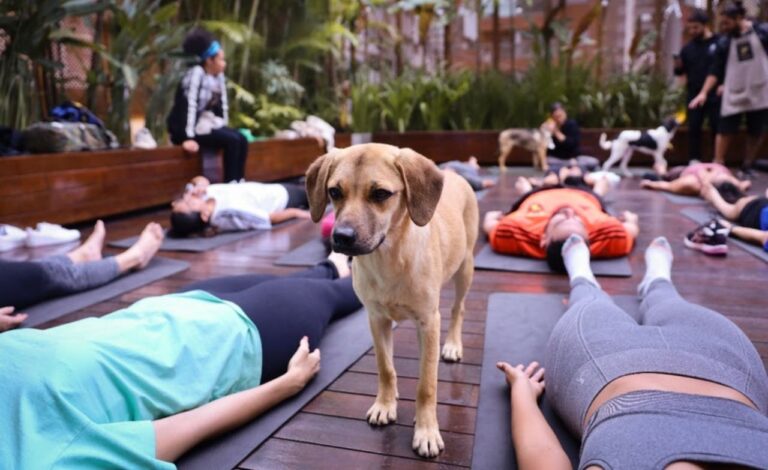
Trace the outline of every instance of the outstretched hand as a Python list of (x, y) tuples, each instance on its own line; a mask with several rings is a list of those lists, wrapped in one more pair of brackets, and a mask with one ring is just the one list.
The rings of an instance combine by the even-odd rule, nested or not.
[(507, 381), (511, 388), (511, 398), (529, 399), (536, 401), (544, 391), (545, 385), (544, 375), (545, 369), (540, 367), (539, 363), (535, 361), (530, 363), (526, 368), (522, 363), (514, 367), (506, 362), (497, 362), (496, 367), (504, 373)]
[(299, 342), (299, 346), (289, 362), (286, 374), (292, 378), (295, 384), (299, 389), (303, 389), (306, 385), (317, 373), (320, 369), (320, 350), (316, 349), (310, 352), (308, 339), (305, 335)]
[(0, 332), (10, 330), (18, 327), (27, 319), (28, 315), (23, 313), (21, 313), (14, 315), (14, 307), (9, 306), (0, 308)]

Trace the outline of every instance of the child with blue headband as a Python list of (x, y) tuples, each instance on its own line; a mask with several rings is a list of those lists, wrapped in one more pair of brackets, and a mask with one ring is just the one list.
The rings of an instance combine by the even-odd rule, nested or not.
[(221, 149), (224, 153), (224, 181), (241, 180), (244, 176), (245, 161), (247, 157), (247, 140), (240, 132), (226, 126), (228, 119), (228, 105), (224, 72), (226, 65), (224, 52), (220, 44), (211, 33), (203, 29), (195, 29), (187, 35), (183, 44), (183, 49), (186, 54), (198, 58), (198, 62), (187, 71), (177, 89), (173, 107), (167, 119), (167, 125), (172, 142), (176, 145), (181, 144), (186, 152), (195, 153), (202, 147), (217, 150)]

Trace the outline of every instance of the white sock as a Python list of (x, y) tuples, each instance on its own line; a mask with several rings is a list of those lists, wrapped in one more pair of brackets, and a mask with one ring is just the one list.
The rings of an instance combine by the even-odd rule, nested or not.
[(658, 237), (651, 242), (645, 252), (646, 273), (641, 283), (638, 288), (638, 292), (641, 297), (644, 296), (647, 289), (652, 282), (658, 279), (664, 279), (671, 282), (671, 270), (673, 259), (672, 249), (668, 241), (665, 237)]
[(565, 266), (568, 273), (571, 284), (573, 284), (577, 278), (581, 278), (585, 279), (596, 286), (600, 287), (591, 269), (590, 262), (590, 254), (589, 249), (582, 237), (572, 233), (563, 245), (562, 252)]

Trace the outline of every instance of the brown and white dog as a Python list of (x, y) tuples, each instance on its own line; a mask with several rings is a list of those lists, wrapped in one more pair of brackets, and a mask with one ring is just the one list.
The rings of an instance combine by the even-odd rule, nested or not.
[(536, 129), (509, 129), (502, 131), (499, 135), (499, 147), (500, 155), (498, 160), (501, 173), (506, 172), (506, 162), (514, 147), (521, 147), (531, 152), (533, 159), (533, 167), (545, 171), (548, 169), (547, 158), (547, 149), (555, 148), (552, 138), (552, 134), (543, 126)]
[(449, 330), (442, 352), (443, 359), (449, 362), (459, 361), (463, 353), (461, 334), (464, 310), (464, 301), (472, 280), (474, 267), (473, 250), (478, 234), (478, 205), (473, 191), (466, 181), (454, 173), (441, 171), (433, 162), (412, 150), (381, 144), (364, 144), (336, 150), (318, 158), (307, 170), (306, 182), (312, 218), (316, 222), (321, 219), (329, 199), (333, 205), (336, 219), (331, 239), (334, 250), (354, 257), (352, 268), (353, 287), (368, 311), (378, 368), (378, 394), (366, 415), (370, 424), (382, 426), (396, 421), (398, 394), (393, 359), (392, 322), (410, 319), (416, 322), (421, 351), (419, 380), (416, 401), (415, 428), (412, 447), (422, 457), (435, 457), (444, 448), (436, 413), (437, 372), (440, 353), (440, 292), (443, 284), (452, 279), (455, 284), (455, 298)]

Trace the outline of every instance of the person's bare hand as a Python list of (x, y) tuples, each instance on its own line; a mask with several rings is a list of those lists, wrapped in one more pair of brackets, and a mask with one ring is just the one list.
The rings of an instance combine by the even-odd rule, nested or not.
[(721, 97), (723, 95), (724, 91), (724, 87), (725, 86), (721, 85), (719, 86), (718, 87), (716, 93), (718, 97)]
[(707, 179), (702, 179), (701, 185), (700, 196), (707, 201), (711, 201), (713, 196), (711, 192), (716, 191), (714, 186), (711, 181)]
[(309, 211), (297, 208), (291, 208), (291, 215), (296, 218), (303, 219), (309, 219), (311, 218), (311, 214)]
[(514, 367), (506, 362), (498, 362), (496, 365), (498, 369), (504, 373), (507, 381), (511, 389), (511, 397), (525, 399), (538, 400), (545, 388), (545, 382), (544, 377), (545, 369), (541, 367), (538, 362), (535, 361), (530, 363), (527, 367), (521, 364)]
[(18, 327), (27, 319), (28, 315), (24, 313), (14, 314), (14, 307), (8, 306), (0, 308), (0, 332), (10, 330)]
[(703, 106), (707, 99), (706, 95), (700, 94), (699, 94), (692, 100), (691, 100), (688, 107), (691, 109), (694, 109)]
[(638, 215), (637, 214), (630, 211), (624, 211), (622, 214), (624, 221), (628, 222), (637, 223), (639, 219)]
[(185, 151), (189, 153), (197, 153), (199, 149), (199, 144), (194, 140), (190, 139), (183, 141), (182, 146)]
[(320, 350), (316, 349), (310, 353), (308, 339), (305, 335), (299, 342), (299, 347), (290, 360), (286, 374), (290, 377), (293, 383), (297, 387), (297, 391), (304, 388), (309, 381), (315, 376), (320, 369)]

